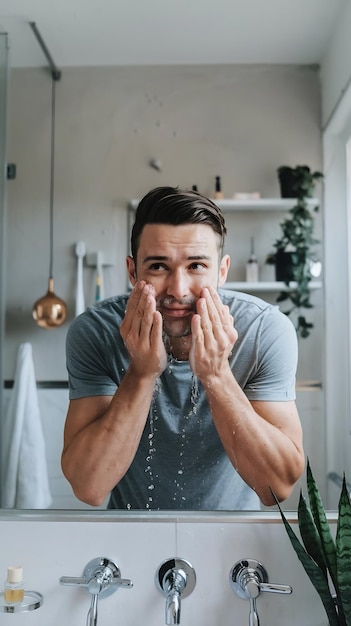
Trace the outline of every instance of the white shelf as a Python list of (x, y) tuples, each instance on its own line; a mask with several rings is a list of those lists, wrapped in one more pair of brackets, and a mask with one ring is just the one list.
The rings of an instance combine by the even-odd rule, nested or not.
[[(274, 281), (266, 282), (262, 281), (256, 282), (248, 282), (228, 282), (224, 284), (223, 289), (229, 289), (238, 291), (251, 292), (276, 292), (293, 290), (296, 286), (296, 282), (291, 282), (288, 287), (284, 282), (280, 281)], [(319, 289), (323, 286), (321, 281), (312, 281), (308, 284), (310, 289)]]
[[(215, 200), (215, 202), (223, 212), (240, 211), (287, 211), (296, 204), (297, 200), (293, 198), (262, 198), (257, 200), (239, 200), (229, 199)], [(307, 203), (309, 208), (316, 208), (319, 204), (319, 200), (316, 198), (308, 198)], [(139, 199), (133, 199), (129, 201), (129, 208), (135, 211), (139, 203)]]
[[(298, 200), (294, 198), (263, 198), (256, 200), (239, 200), (229, 199), (217, 200), (216, 204), (220, 207), (223, 212), (240, 211), (287, 211), (295, 205)], [(311, 198), (306, 201), (310, 209), (318, 206), (319, 202), (318, 198)]]

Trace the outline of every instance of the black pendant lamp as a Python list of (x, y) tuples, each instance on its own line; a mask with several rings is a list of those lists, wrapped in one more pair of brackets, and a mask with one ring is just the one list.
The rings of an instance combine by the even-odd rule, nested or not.
[[(56, 104), (56, 82), (61, 78), (61, 73), (54, 68), (52, 71), (52, 88), (51, 111), (51, 147), (50, 170), (50, 253), (49, 274), (48, 289), (47, 293), (36, 301), (33, 307), (32, 313), (35, 321), (41, 328), (48, 329), (53, 329), (62, 325), (65, 321), (67, 313), (67, 308), (65, 302), (54, 293), (53, 263), (54, 231), (54, 184), (55, 162), (55, 126)], [(43, 43), (35, 27), (35, 23), (31, 25), (42, 47)]]

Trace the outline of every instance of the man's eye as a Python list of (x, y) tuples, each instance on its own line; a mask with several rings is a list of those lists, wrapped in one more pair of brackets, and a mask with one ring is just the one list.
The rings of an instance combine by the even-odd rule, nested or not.
[(195, 271), (204, 271), (207, 269), (205, 265), (201, 263), (197, 262), (193, 262), (189, 267), (190, 270)]
[(149, 270), (156, 271), (165, 270), (166, 268), (166, 266), (164, 264), (160, 263), (154, 263), (149, 266)]

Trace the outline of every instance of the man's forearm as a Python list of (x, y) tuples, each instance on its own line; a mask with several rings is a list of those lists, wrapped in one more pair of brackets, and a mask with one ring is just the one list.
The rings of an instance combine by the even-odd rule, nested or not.
[[(245, 482), (255, 490), (264, 505), (270, 506), (275, 503), (271, 493), (271, 488), (280, 501), (287, 498), (303, 470), (304, 459), (299, 419), (293, 403), (260, 403), (261, 406), (272, 410), (272, 415), (262, 415), (257, 412), (240, 387), (230, 371), (221, 379), (213, 378), (204, 385), (212, 415), (219, 435), (227, 454), (233, 465)], [(278, 419), (279, 408), (284, 410), (278, 427)]]
[(133, 460), (146, 422), (152, 398), (156, 378), (151, 376), (143, 378), (134, 375), (132, 370), (128, 370), (113, 398), (100, 398), (104, 401), (103, 411), (73, 437), (64, 448), (62, 456), (62, 468), (66, 477), (71, 484), (76, 496), (81, 500), (94, 506), (100, 505), (113, 488), (125, 474)]

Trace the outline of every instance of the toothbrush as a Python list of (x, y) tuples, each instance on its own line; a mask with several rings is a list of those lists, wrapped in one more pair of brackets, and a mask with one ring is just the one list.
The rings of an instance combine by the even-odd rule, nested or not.
[(83, 278), (83, 259), (86, 253), (86, 245), (84, 241), (79, 241), (76, 245), (75, 251), (77, 258), (77, 273), (76, 296), (76, 308), (75, 312), (76, 316), (83, 312), (85, 309), (84, 293)]
[(95, 300), (97, 302), (104, 299), (103, 276), (102, 272), (103, 264), (103, 254), (100, 250), (97, 253), (97, 266), (96, 287)]

